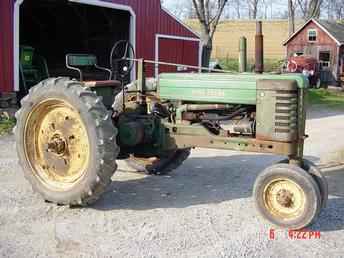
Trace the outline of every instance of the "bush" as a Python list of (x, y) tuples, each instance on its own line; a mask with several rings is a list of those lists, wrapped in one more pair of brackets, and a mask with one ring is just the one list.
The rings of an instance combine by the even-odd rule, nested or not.
[(13, 118), (8, 118), (0, 117), (0, 136), (10, 133), (14, 127), (16, 123), (16, 120)]

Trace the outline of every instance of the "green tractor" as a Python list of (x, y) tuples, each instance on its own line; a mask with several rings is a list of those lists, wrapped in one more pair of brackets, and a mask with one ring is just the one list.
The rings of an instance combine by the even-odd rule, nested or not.
[(17, 115), (17, 126), (15, 130), (19, 160), (26, 177), (36, 191), (47, 201), (61, 205), (86, 206), (95, 202), (104, 192), (117, 168), (116, 160), (126, 160), (129, 165), (140, 171), (156, 175), (163, 175), (180, 166), (188, 158), (191, 149), (196, 147), (276, 154), (286, 156), (285, 160), (264, 170), (258, 177), (254, 186), (253, 196), (258, 210), (263, 217), (276, 225), (292, 229), (301, 229), (311, 224), (326, 205), (328, 194), (326, 179), (315, 165), (303, 158), (303, 148), (305, 139), (306, 101), (308, 82), (302, 75), (293, 74), (285, 75), (260, 74), (200, 73), (160, 74), (157, 79), (145, 78), (145, 64), (152, 61), (137, 60), (127, 52), (119, 58), (113, 56), (116, 51), (112, 51), (112, 66), (121, 67), (122, 79), (127, 76), (133, 67), (137, 64), (138, 80), (122, 87), (115, 83), (112, 109), (108, 109), (101, 96), (106, 92), (103, 87), (88, 87), (94, 84), (61, 77), (47, 79), (31, 89), (28, 95), (21, 102), (22, 106)]

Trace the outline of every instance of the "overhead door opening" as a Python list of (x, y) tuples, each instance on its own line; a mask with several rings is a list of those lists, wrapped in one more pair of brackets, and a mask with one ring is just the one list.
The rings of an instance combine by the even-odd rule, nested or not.
[[(78, 79), (80, 75), (75, 71), (71, 70), (66, 67), (66, 55), (71, 53), (76, 54), (92, 54), (97, 56), (98, 66), (109, 67), (109, 54), (114, 43), (120, 40), (127, 40), (133, 42), (133, 26), (132, 16), (129, 11), (79, 3), (69, 1), (53, 0), (25, 0), (20, 6), (19, 41), (15, 46), (18, 56), (18, 64), (19, 68), (17, 81), (22, 86), (23, 79), (23, 65), (28, 69), (32, 66), (39, 71), (39, 76), (44, 77), (47, 69), (50, 77), (62, 76), (66, 76)], [(93, 75), (95, 80), (104, 80), (107, 75), (99, 71)], [(29, 82), (35, 79), (36, 78), (29, 78)]]

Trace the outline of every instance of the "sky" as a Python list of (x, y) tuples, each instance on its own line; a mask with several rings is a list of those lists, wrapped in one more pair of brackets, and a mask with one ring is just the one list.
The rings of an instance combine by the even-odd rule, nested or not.
[[(259, 10), (259, 18), (276, 19), (285, 18), (287, 11), (287, 0), (265, 0), (265, 5), (261, 3)], [(175, 14), (181, 18), (183, 18), (186, 9), (190, 8), (191, 4), (191, 0), (164, 0), (164, 6)], [(232, 2), (233, 1), (229, 0), (229, 4), (225, 12), (229, 18), (236, 18), (236, 12), (234, 7), (231, 7)], [(247, 5), (245, 0), (241, 0), (243, 6), (241, 9), (241, 14), (242, 18), (247, 18), (248, 10)]]

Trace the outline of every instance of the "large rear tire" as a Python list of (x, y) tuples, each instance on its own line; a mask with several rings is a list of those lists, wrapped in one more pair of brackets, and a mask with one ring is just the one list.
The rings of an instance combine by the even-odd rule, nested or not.
[(17, 124), (15, 130), (17, 153), (26, 178), (31, 184), (34, 190), (42, 195), (45, 200), (62, 205), (85, 206), (95, 202), (106, 189), (111, 182), (111, 178), (117, 168), (116, 161), (119, 149), (116, 143), (117, 132), (112, 123), (111, 116), (103, 105), (102, 100), (95, 93), (84, 87), (82, 83), (64, 78), (52, 78), (42, 82), (31, 89), (29, 94), (21, 101), (22, 107), (16, 114)]

